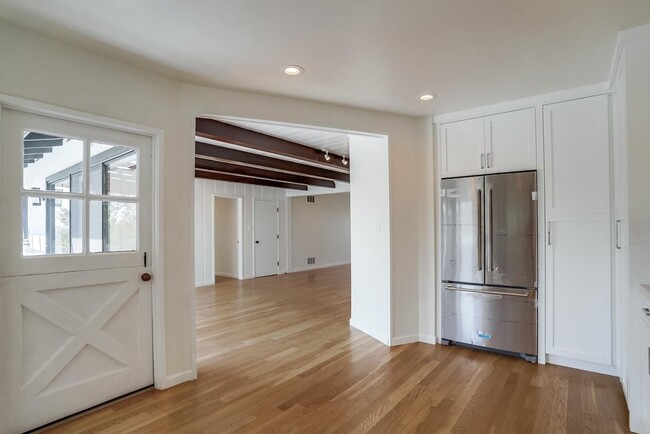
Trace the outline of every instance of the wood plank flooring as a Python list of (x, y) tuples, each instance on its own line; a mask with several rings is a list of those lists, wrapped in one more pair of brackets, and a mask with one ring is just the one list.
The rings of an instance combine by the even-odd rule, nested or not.
[(162, 391), (151, 390), (52, 428), (50, 432), (81, 433), (115, 432), (160, 433), (292, 433), (543, 433), (628, 432), (628, 415), (619, 381), (615, 378), (561, 367), (534, 365), (519, 359), (465, 348), (436, 346), (418, 343), (389, 348), (349, 326), (350, 306), (350, 269), (345, 266), (244, 281), (221, 278), (216, 285), (197, 289), (197, 321), (199, 380)]

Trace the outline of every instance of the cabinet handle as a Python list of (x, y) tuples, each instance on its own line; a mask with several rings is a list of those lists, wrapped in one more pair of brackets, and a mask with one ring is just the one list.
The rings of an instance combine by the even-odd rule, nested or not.
[(481, 155), (481, 169), (485, 169), (485, 155), (483, 152)]
[(650, 308), (642, 308), (642, 312), (647, 316), (650, 316)]
[(551, 225), (550, 221), (547, 225), (547, 245), (550, 246), (551, 244)]
[(487, 168), (491, 168), (492, 166), (492, 155), (491, 153), (487, 153)]
[(616, 220), (616, 249), (620, 249), (622, 248), (620, 244), (620, 225), (622, 221), (620, 220)]

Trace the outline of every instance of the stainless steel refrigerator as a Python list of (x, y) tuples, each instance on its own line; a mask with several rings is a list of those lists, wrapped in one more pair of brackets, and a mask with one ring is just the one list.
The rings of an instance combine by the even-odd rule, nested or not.
[(454, 342), (486, 347), (517, 354), (529, 360), (537, 360), (537, 190), (535, 172), (521, 172), (441, 180), (442, 292), (442, 343)]

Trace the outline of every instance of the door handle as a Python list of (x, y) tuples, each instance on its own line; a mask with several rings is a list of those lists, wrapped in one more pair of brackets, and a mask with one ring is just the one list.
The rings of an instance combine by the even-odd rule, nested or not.
[(551, 225), (550, 221), (547, 225), (547, 245), (550, 246), (551, 244)]
[(141, 276), (141, 280), (145, 282), (147, 282), (151, 280), (152, 279), (152, 275), (148, 273), (143, 273)]
[(478, 188), (477, 193), (478, 200), (477, 213), (477, 262), (477, 271), (481, 271), (483, 268), (483, 240), (482, 225), (483, 219), (482, 206), (482, 190)]
[(487, 212), (487, 216), (489, 217), (489, 226), (487, 230), (489, 239), (489, 251), (488, 249), (489, 257), (487, 271), (493, 271), (494, 267), (493, 260), (493, 203), (493, 192), (491, 187), (488, 191), (488, 206), (489, 208)]
[(620, 249), (619, 250), (622, 248), (620, 244), (620, 225), (622, 221), (620, 220), (616, 220), (616, 249)]

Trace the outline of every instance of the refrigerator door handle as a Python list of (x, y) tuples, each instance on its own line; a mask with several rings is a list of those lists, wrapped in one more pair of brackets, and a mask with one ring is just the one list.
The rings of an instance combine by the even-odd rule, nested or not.
[(477, 215), (477, 265), (477, 271), (482, 271), (483, 267), (483, 236), (482, 225), (483, 217), (482, 190), (478, 188), (477, 193), (478, 198)]
[(489, 255), (487, 261), (487, 271), (491, 272), (494, 268), (493, 259), (493, 210), (493, 191), (491, 187), (488, 191), (488, 208), (487, 212), (486, 219), (489, 223), (488, 227), (486, 228), (487, 236), (486, 238), (488, 245), (486, 250)]
[(526, 292), (513, 292), (493, 290), (484, 290), (464, 288), (453, 285), (446, 285), (444, 288), (447, 290), (457, 291), (462, 292), (466, 292), (483, 295), (513, 296), (517, 297), (528, 298), (532, 297)]

